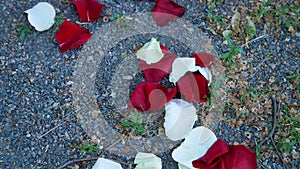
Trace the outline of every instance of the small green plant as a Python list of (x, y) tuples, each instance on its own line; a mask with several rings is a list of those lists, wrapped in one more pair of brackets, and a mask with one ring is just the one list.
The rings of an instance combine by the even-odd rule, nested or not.
[(58, 26), (62, 24), (64, 21), (65, 20), (61, 17), (57, 18), (59, 19), (56, 19), (54, 23)]
[(229, 45), (230, 49), (228, 52), (221, 54), (221, 59), (223, 59), (223, 63), (225, 66), (234, 67), (236, 66), (236, 62), (235, 64), (234, 59), (233, 57), (238, 54), (242, 52), (243, 50), (242, 48), (233, 44), (232, 39), (229, 37), (230, 36), (225, 34), (224, 36), (226, 40), (228, 45)]
[(257, 92), (257, 88), (253, 87), (252, 86), (249, 90), (250, 96), (255, 99), (259, 97), (260, 95), (258, 91)]
[(79, 149), (81, 154), (84, 155), (90, 154), (94, 152), (98, 152), (102, 150), (99, 148), (99, 147), (91, 145), (87, 142), (84, 143), (84, 144), (80, 146), (76, 146), (77, 149)]
[(251, 39), (255, 36), (256, 32), (256, 27), (253, 22), (250, 18), (251, 17), (247, 17), (248, 23), (247, 25), (244, 25), (244, 31), (246, 35), (246, 41), (250, 40)]
[(143, 134), (145, 133), (145, 129), (143, 125), (142, 126), (143, 118), (142, 114), (138, 112), (135, 110), (131, 112), (130, 113), (128, 117), (128, 121), (123, 120), (122, 122), (121, 120), (121, 125), (125, 127), (131, 127), (131, 132), (135, 134)]
[(132, 26), (132, 18), (128, 17), (127, 17), (124, 15), (117, 15), (119, 16), (114, 16), (110, 18), (110, 20), (113, 19), (116, 21), (118, 27), (121, 28), (119, 27), (124, 28), (128, 28)]
[[(284, 128), (286, 133), (288, 133), (288, 135), (286, 136), (282, 136), (275, 139), (275, 141), (281, 152), (282, 151), (289, 152), (294, 148), (292, 147), (296, 144), (300, 145), (300, 131), (299, 133), (300, 127), (300, 122), (298, 118), (289, 116), (290, 110), (288, 106), (284, 104), (282, 109), (283, 111), (286, 115), (284, 118), (278, 120), (277, 123), (279, 127), (280, 128)], [(299, 109), (298, 112), (299, 114)]]
[(272, 91), (268, 89), (264, 89), (260, 91), (258, 91), (258, 89), (254, 87), (250, 87), (249, 89), (249, 93), (252, 98), (257, 99), (259, 96), (264, 95), (265, 95), (272, 92)]
[(243, 93), (240, 98), (241, 101), (245, 102), (247, 99), (247, 94), (245, 93)]
[(223, 17), (219, 15), (214, 15), (212, 14), (213, 10), (216, 6), (217, 5), (221, 4), (221, 1), (219, 0), (220, 1), (212, 2), (212, 4), (208, 7), (208, 11), (207, 18), (212, 22), (220, 22), (224, 25), (225, 24), (225, 20), (224, 17)]
[(255, 150), (257, 159), (257, 163), (261, 158), (261, 156), (260, 149), (261, 151), (261, 146), (259, 146), (259, 143), (258, 145), (256, 138), (255, 141)]
[(113, 15), (109, 17), (109, 20), (112, 21), (125, 17), (125, 15), (123, 14), (115, 14), (117, 15)]
[(284, 151), (286, 152), (290, 152), (292, 150), (295, 143), (294, 141), (290, 141), (289, 139), (281, 137), (282, 138), (277, 139), (276, 142), (278, 143), (279, 149), (282, 153)]
[(286, 76), (288, 80), (289, 79), (293, 79), (296, 78), (299, 74), (300, 73), (296, 72), (290, 75)]
[(254, 18), (255, 20), (255, 21), (259, 22), (262, 17), (264, 16), (268, 16), (269, 7), (267, 7), (271, 4), (270, 3), (268, 0), (267, 2), (265, 2), (260, 6), (259, 7), (258, 11), (255, 12), (255, 14), (256, 14)]
[(59, 25), (61, 25), (64, 21), (65, 20), (61, 17), (59, 17), (59, 18), (55, 20), (54, 25), (55, 23), (56, 27), (54, 31), (55, 32), (57, 32), (59, 28), (58, 29)]
[(224, 17), (223, 17), (219, 15), (211, 15), (210, 17), (208, 16), (211, 21), (212, 19), (212, 22), (220, 22), (224, 25), (225, 25), (225, 21)]
[(31, 28), (25, 25), (19, 24), (17, 26), (19, 34), (20, 33), (19, 37), (21, 41), (22, 39), (22, 42), (25, 38), (27, 34), (31, 34), (32, 32), (32, 30), (30, 29)]
[(213, 98), (218, 98), (219, 96), (217, 92), (218, 88), (220, 88), (221, 84), (221, 79), (219, 78), (217, 78), (215, 82), (211, 82), (210, 89), (210, 93), (211, 91), (209, 98), (208, 96), (208, 100), (210, 107), (213, 103)]
[(291, 5), (281, 6), (273, 10), (272, 12), (279, 20), (278, 24), (281, 25), (285, 25), (288, 29), (291, 26), (295, 27), (295, 29), (299, 29), (300, 27), (299, 19), (300, 15), (299, 9), (300, 9), (299, 5), (293, 4)]

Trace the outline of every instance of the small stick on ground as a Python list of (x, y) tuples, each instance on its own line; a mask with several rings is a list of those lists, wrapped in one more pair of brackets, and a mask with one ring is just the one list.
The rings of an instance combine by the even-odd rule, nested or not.
[(275, 98), (274, 97), (270, 98), (272, 99), (273, 109), (273, 122), (272, 129), (268, 136), (263, 139), (259, 144), (260, 148), (268, 139), (273, 137), (276, 127), (277, 115), (276, 117), (278, 110), (277, 103)]
[(258, 40), (262, 38), (264, 38), (268, 36), (269, 35), (263, 35), (261, 36), (260, 36), (247, 42), (246, 43), (246, 44), (241, 45), (242, 48), (246, 46), (248, 46), (248, 44)]
[[(65, 120), (72, 115), (72, 114), (76, 116), (75, 112), (76, 113), (84, 108), (86, 106), (84, 106), (78, 109), (73, 112), (70, 113), (64, 117), (63, 118), (61, 121), (62, 122), (60, 122), (52, 128), (37, 138), (40, 139), (48, 134), (60, 126), (64, 124), (64, 122), (74, 120), (72, 119), (76, 119), (76, 117), (69, 119), (71, 120)], [(66, 107), (71, 105), (68, 103), (65, 104), (59, 107), (61, 108)]]
[(260, 147), (269, 139), (271, 140), (272, 144), (274, 147), (278, 156), (282, 162), (284, 168), (286, 168), (284, 164), (283, 158), (281, 156), (279, 150), (278, 150), (276, 145), (273, 139), (273, 136), (276, 128), (277, 114), (280, 108), (280, 104), (278, 105), (277, 106), (277, 102), (274, 96), (272, 96), (271, 99), (272, 99), (273, 111), (273, 122), (272, 129), (268, 136), (263, 139), (259, 144), (258, 146)]

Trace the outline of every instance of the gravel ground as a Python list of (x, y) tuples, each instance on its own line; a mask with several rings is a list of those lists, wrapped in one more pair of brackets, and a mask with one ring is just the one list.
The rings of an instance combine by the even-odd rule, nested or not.
[[(0, 0), (0, 8), (2, 12), (0, 16), (1, 45), (0, 54), (0, 83), (1, 87), (0, 98), (0, 168), (56, 168), (71, 160), (86, 157), (75, 147), (87, 142), (98, 144), (84, 128), (76, 111), (76, 105), (73, 105), (72, 85), (77, 62), (84, 46), (61, 54), (54, 38), (55, 27), (42, 33), (34, 31), (21, 42), (17, 28), (18, 24), (30, 26), (23, 11), (27, 10), (40, 1), (33, 0), (28, 2), (18, 1)], [(241, 54), (235, 57), (237, 67), (232, 69), (227, 75), (224, 85), (228, 98), (228, 102), (220, 120), (217, 124), (211, 125), (207, 124), (219, 137), (231, 144), (244, 144), (255, 151), (255, 139), (259, 142), (268, 134), (272, 127), (272, 108), (271, 99), (264, 94), (255, 99), (244, 91), (256, 87), (259, 91), (266, 90), (271, 90), (281, 105), (297, 105), (290, 108), (291, 116), (299, 117), (299, 89), (296, 88), (299, 84), (299, 36), (292, 35), (285, 27), (279, 29), (269, 28), (265, 36), (247, 45)], [(133, 37), (119, 43), (121, 46), (116, 45), (106, 57), (116, 57), (115, 61), (106, 59), (97, 75), (97, 103), (104, 103), (103, 98), (108, 102), (113, 98), (106, 96), (112, 92), (105, 86), (114, 84), (108, 70), (114, 71), (112, 64), (118, 65), (121, 60), (122, 53), (132, 54), (134, 50), (133, 45), (140, 46), (149, 39), (151, 35), (140, 37)], [(210, 39), (215, 47), (216, 54), (220, 55), (227, 51), (227, 45), (224, 45), (224, 38), (212, 34), (208, 29), (215, 26), (207, 20), (207, 6), (211, 2), (201, 1), (189, 1), (177, 0), (177, 2), (187, 8), (184, 19), (190, 22)], [(275, 151), (271, 146), (271, 140), (261, 147), (262, 157), (259, 161), (259, 168), (299, 168), (299, 145), (295, 144), (290, 152), (282, 152), (284, 163), (282, 163)], [(139, 2), (132, 0), (121, 1), (101, 0), (100, 2), (106, 4), (103, 15), (108, 16), (119, 14), (129, 15), (138, 12), (149, 12), (154, 7), (154, 3), (150, 1)], [(68, 1), (64, 0), (56, 1), (49, 1), (56, 9), (58, 15), (69, 19), (74, 22), (79, 20), (75, 7)], [(88, 156), (100, 156), (121, 162), (124, 169), (133, 167), (133, 158), (119, 154), (104, 151), (97, 153), (92, 153)], [(215, 12), (229, 17), (233, 15), (232, 8), (237, 8), (242, 1), (221, 3)], [(177, 47), (169, 49), (179, 56), (189, 52), (183, 44), (171, 39), (161, 38), (164, 43)], [(158, 154), (163, 160), (163, 168), (170, 169), (175, 169), (177, 164), (170, 156), (171, 150)], [(112, 118), (114, 109), (107, 109), (106, 119), (114, 128), (122, 116), (119, 114)], [(89, 29), (92, 33), (96, 33), (102, 25), (106, 24), (100, 18), (98, 22), (80, 25)], [(69, 167), (91, 168), (95, 161), (72, 163)], [(264, 23), (257, 27), (257, 32), (254, 38), (264, 35)], [(276, 131), (273, 137), (289, 136), (288, 132), (284, 134), (285, 128), (280, 128), (284, 131)], [(298, 71), (298, 77), (294, 80), (290, 80), (286, 76)], [(286, 113), (281, 108), (278, 115), (279, 119), (285, 117)], [(246, 9), (253, 7), (252, 2), (244, 1)], [(241, 101), (241, 96), (246, 96), (246, 101)], [(198, 124), (204, 123), (203, 118), (196, 123)], [(103, 108), (105, 104), (99, 104), (99, 108)], [(105, 70), (108, 74), (104, 75)]]

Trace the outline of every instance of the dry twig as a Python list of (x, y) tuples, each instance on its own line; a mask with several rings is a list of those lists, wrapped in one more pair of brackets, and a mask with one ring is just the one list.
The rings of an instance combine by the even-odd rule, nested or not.
[[(258, 146), (260, 147), (269, 139), (271, 140), (272, 144), (275, 149), (278, 156), (282, 162), (283, 166), (284, 164), (284, 162), (282, 156), (280, 154), (279, 150), (278, 150), (273, 138), (274, 133), (276, 128), (277, 114), (280, 108), (280, 104), (277, 105), (277, 102), (274, 96), (272, 96), (271, 99), (272, 99), (273, 111), (273, 123), (271, 132), (269, 133), (267, 137), (266, 137), (260, 142)], [(285, 166), (282, 167), (286, 168)]]

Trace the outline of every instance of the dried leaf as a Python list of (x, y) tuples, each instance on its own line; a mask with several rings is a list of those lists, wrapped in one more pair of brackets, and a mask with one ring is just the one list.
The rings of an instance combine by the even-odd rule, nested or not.
[(240, 32), (240, 28), (239, 27), (241, 19), (241, 14), (238, 12), (236, 12), (232, 17), (231, 22), (232, 30), (236, 33)]

